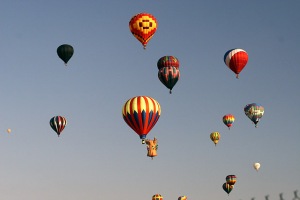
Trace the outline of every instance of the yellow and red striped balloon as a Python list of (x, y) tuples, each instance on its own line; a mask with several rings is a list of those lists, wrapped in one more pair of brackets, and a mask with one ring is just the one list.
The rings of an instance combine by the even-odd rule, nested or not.
[(143, 143), (147, 135), (155, 125), (159, 118), (161, 113), (161, 108), (159, 103), (154, 99), (150, 97), (146, 96), (138, 96), (128, 99), (122, 109), (122, 113), (124, 121), (138, 134), (143, 141)]

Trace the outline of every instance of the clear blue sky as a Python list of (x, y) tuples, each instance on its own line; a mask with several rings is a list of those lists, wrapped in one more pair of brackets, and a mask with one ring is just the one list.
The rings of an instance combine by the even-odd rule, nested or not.
[[(265, 195), (270, 195), (270, 200), (278, 200), (281, 192), (286, 200), (292, 200), (294, 190), (300, 190), (300, 117), (299, 113), (300, 59), (300, 1), (295, 0), (287, 1), (242, 1), (234, 0), (230, 1), (134, 0), (47, 1), (15, 1), (3, 0), (0, 9), (0, 98), (0, 199), (11, 200), (92, 200), (103, 199), (150, 200), (153, 194), (159, 193), (167, 200), (174, 200), (185, 194), (189, 200), (210, 199), (249, 200), (253, 197), (259, 200), (264, 200)], [(146, 147), (140, 143), (138, 135), (129, 128), (122, 118), (121, 109), (127, 99), (141, 95), (151, 96), (160, 103), (162, 110), (160, 119), (147, 138), (157, 137), (159, 142), (158, 156), (152, 160), (146, 156)], [(141, 12), (152, 13), (158, 19), (158, 30), (145, 50), (129, 31), (128, 23), (132, 16)], [(159, 58), (166, 55), (176, 56), (180, 61), (181, 78), (170, 95), (167, 88), (158, 80), (156, 63)], [(224, 53), (231, 48), (242, 48), (248, 52), (249, 61), (238, 80), (223, 62)], [(245, 105), (254, 102), (264, 106), (265, 114), (256, 128), (245, 115), (243, 109)], [(73, 45), (75, 52), (66, 68), (56, 53), (57, 46), (65, 43)], [(49, 125), (49, 119), (56, 115), (67, 117), (68, 124), (59, 139)], [(235, 174), (238, 180), (229, 197), (221, 188), (228, 174)], [(222, 116), (228, 113), (234, 113), (236, 120), (230, 132), (222, 121)], [(215, 131), (221, 132), (221, 139), (216, 148), (209, 137), (210, 133)], [(261, 169), (257, 173), (252, 166), (253, 162), (261, 162)], [(13, 129), (10, 135), (5, 132), (7, 128)]]

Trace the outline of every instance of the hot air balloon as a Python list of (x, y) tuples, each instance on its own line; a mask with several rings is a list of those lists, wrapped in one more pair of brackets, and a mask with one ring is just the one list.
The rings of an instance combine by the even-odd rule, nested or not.
[(176, 57), (172, 56), (164, 56), (160, 58), (157, 63), (157, 66), (159, 70), (165, 67), (172, 67), (179, 68), (180, 62), (179, 64), (179, 60)]
[(178, 68), (174, 67), (165, 67), (161, 69), (160, 69), (158, 73), (158, 77), (161, 82), (170, 90), (169, 92), (171, 95), (173, 88), (179, 79), (180, 77), (180, 72)]
[(230, 185), (234, 185), (236, 182), (236, 176), (234, 175), (229, 175), (227, 176), (226, 177), (226, 183), (228, 183)]
[(56, 116), (50, 119), (50, 125), (52, 129), (56, 132), (59, 137), (61, 133), (64, 129), (67, 124), (67, 121), (65, 117), (60, 116)]
[(227, 66), (236, 74), (236, 78), (239, 78), (239, 74), (243, 69), (246, 65), (248, 61), (248, 55), (246, 51), (242, 49), (232, 49), (228, 51), (227, 51), (224, 56), (224, 61)]
[(234, 186), (235, 185), (231, 185), (227, 183), (224, 183), (222, 187), (223, 187), (223, 189), (228, 195), (229, 197), (229, 193), (233, 190)]
[(223, 116), (223, 122), (230, 130), (230, 128), (232, 125), (235, 119), (234, 115), (230, 114), (227, 114)]
[(257, 171), (258, 171), (261, 165), (259, 165), (261, 164), (257, 162), (253, 164), (254, 169)]
[(264, 113), (264, 107), (260, 105), (255, 103), (250, 103), (252, 104), (249, 104), (244, 107), (244, 111), (246, 115), (255, 125), (256, 128), (258, 123), (262, 117)]
[(7, 130), (7, 133), (11, 133), (11, 129), (9, 127)]
[(73, 56), (74, 50), (72, 46), (67, 44), (64, 44), (60, 46), (57, 49), (57, 53), (60, 59), (61, 58), (64, 62), (67, 67), (67, 64), (71, 57)]
[(146, 136), (154, 126), (158, 120), (160, 116), (161, 112), (161, 108), (159, 103), (154, 99), (150, 97), (146, 96), (137, 96), (127, 100), (122, 109), (122, 113), (124, 121), (140, 136), (140, 139), (142, 139), (142, 143), (145, 143), (145, 140)]
[(156, 194), (152, 196), (152, 200), (163, 200), (163, 196), (159, 194)]
[(154, 35), (157, 29), (157, 25), (158, 26), (156, 18), (152, 15), (147, 13), (140, 13), (135, 15), (130, 19), (129, 26), (130, 30), (134, 37), (140, 41), (145, 49), (146, 49), (146, 46), (149, 41)]
[(210, 139), (214, 142), (215, 146), (216, 146), (219, 141), (221, 136), (219, 132), (212, 132), (210, 135)]
[(176, 84), (180, 77), (179, 65), (179, 61), (176, 57), (172, 56), (163, 56), (158, 60), (157, 65), (158, 69), (159, 69), (158, 73), (158, 77), (161, 82), (171, 91), (169, 91), (170, 95), (172, 93), (172, 89), (175, 85)]
[(182, 196), (178, 197), (178, 200), (187, 200), (187, 197), (185, 196)]

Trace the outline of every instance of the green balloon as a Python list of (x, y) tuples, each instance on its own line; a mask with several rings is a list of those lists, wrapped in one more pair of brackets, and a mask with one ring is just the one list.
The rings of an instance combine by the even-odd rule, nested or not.
[(64, 44), (60, 46), (57, 49), (57, 53), (60, 59), (61, 58), (64, 62), (66, 66), (67, 64), (67, 63), (73, 55), (74, 51), (73, 47), (72, 46), (67, 44)]

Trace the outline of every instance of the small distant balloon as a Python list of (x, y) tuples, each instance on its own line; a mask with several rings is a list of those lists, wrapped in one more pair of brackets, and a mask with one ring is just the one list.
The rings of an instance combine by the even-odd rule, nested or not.
[(257, 162), (253, 164), (254, 169), (257, 171), (258, 171), (261, 165), (259, 165), (261, 164)]
[(163, 196), (159, 194), (156, 194), (152, 196), (152, 200), (163, 200)]
[(181, 196), (177, 198), (179, 199), (177, 200), (187, 200), (187, 196)]
[(230, 185), (234, 185), (236, 182), (236, 176), (234, 175), (229, 175), (227, 176), (226, 177), (226, 183), (228, 183)]
[(255, 103), (250, 103), (252, 104), (247, 104), (244, 108), (245, 115), (255, 124), (255, 126), (256, 128), (258, 123), (262, 117), (264, 113), (264, 107), (260, 105)]
[(234, 115), (230, 114), (227, 114), (223, 116), (223, 122), (230, 130), (230, 128), (235, 120), (235, 119)]
[(49, 123), (50, 123), (51, 128), (56, 132), (59, 137), (61, 133), (64, 129), (67, 124), (67, 121), (65, 117), (60, 116), (56, 116), (52, 118), (51, 118)]
[(11, 129), (9, 127), (7, 130), (7, 133), (11, 133)]
[(64, 62), (67, 67), (67, 64), (71, 57), (73, 56), (74, 50), (72, 46), (68, 44), (64, 44), (60, 46), (57, 49), (57, 53), (60, 59), (61, 58)]
[(217, 145), (219, 141), (221, 136), (219, 132), (212, 132), (210, 135), (210, 139), (214, 142), (215, 146)]
[(234, 186), (235, 185), (231, 185), (227, 183), (224, 183), (222, 186), (223, 190), (228, 194), (229, 197), (229, 193), (233, 190)]

